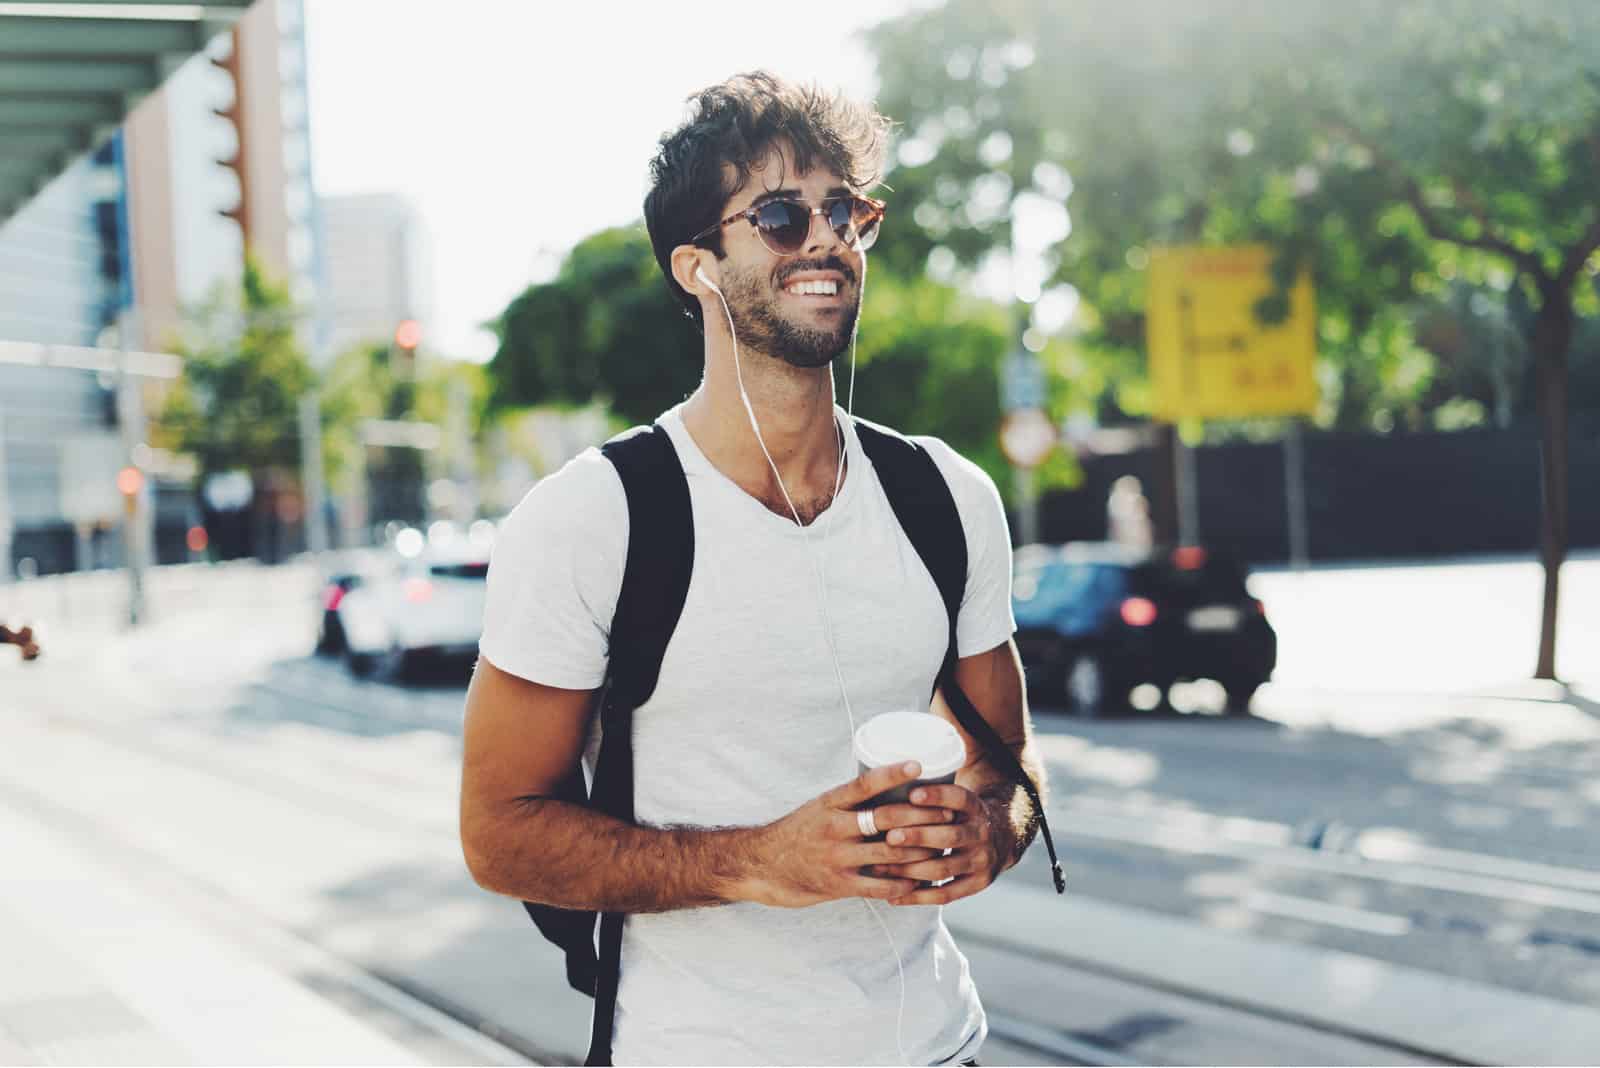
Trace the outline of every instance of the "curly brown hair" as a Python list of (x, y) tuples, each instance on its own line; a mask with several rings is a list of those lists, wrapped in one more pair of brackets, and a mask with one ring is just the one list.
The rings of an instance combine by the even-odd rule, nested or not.
[[(805, 174), (821, 164), (839, 175), (850, 189), (863, 193), (881, 179), (889, 121), (871, 107), (813, 85), (791, 83), (763, 70), (741, 74), (689, 96), (689, 116), (682, 125), (664, 135), (650, 164), (651, 185), (644, 202), (644, 214), (655, 257), (671, 290), (689, 318), (700, 324), (700, 302), (673, 280), (670, 263), (672, 250), (718, 222), (729, 199), (743, 189), (777, 143), (787, 146), (798, 171)], [(723, 254), (720, 231), (697, 242), (721, 258)]]

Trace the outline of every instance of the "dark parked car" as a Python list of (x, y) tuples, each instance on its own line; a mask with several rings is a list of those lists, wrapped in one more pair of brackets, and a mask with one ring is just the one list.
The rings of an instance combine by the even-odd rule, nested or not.
[(1175, 682), (1210, 678), (1225, 688), (1228, 712), (1244, 713), (1256, 689), (1270, 678), (1276, 662), (1276, 636), (1265, 615), (1264, 606), (1247, 592), (1244, 570), (1223, 556), (1195, 546), (1142, 554), (1111, 543), (1070, 543), (1064, 546), (1027, 546), (1017, 552), (1013, 592), (1018, 644), (1031, 692), (1043, 705), (1062, 704), (1074, 714), (1093, 715), (1128, 708), (1133, 690), (1149, 683), (1164, 696)]

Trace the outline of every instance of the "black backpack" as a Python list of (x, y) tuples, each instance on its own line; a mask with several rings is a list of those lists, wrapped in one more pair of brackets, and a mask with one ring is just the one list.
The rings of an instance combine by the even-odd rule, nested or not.
[[(603, 734), (590, 793), (579, 765), (552, 795), (558, 799), (595, 808), (621, 820), (634, 823), (631, 733), (632, 715), (653, 693), (666, 649), (684, 605), (694, 558), (694, 528), (687, 479), (666, 430), (656, 424), (637, 428), (606, 443), (601, 450), (616, 469), (626, 492), (630, 532), (623, 578), (610, 635), (607, 675), (599, 706)], [(949, 641), (936, 683), (965, 731), (985, 748), (988, 758), (1025, 789), (1039, 815), (1058, 894), (1066, 888), (1035, 783), (955, 682), (956, 624), (967, 573), (966, 537), (953, 496), (929, 452), (903, 435), (856, 418), (857, 435), (879, 478), (894, 513), (936, 583), (949, 617)], [(523, 902), (544, 937), (565, 951), (568, 983), (595, 999), (588, 1065), (611, 1065), (611, 1037), (620, 966), (623, 913), (599, 913), (598, 955), (595, 940), (596, 912)]]

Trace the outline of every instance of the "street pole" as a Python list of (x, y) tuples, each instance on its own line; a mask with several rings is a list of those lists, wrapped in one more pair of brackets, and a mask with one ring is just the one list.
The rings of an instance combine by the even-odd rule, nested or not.
[(321, 443), (320, 408), (319, 391), (314, 387), (300, 397), (298, 404), (298, 418), (301, 447), (302, 481), (305, 493), (307, 547), (319, 565), (329, 546), (329, 538), (325, 518), (325, 492)]
[(1171, 546), (1179, 543), (1179, 487), (1177, 429), (1175, 424), (1166, 420), (1153, 422), (1154, 440), (1151, 450), (1152, 476), (1149, 494), (1154, 544)]
[(1285, 479), (1290, 561), (1293, 571), (1305, 571), (1309, 563), (1308, 521), (1305, 482), (1304, 447), (1301, 420), (1297, 417), (1290, 417), (1284, 442)]
[[(119, 313), (117, 321), (118, 353), (117, 392), (119, 425), (127, 465), (143, 473), (144, 465), (139, 462), (145, 455), (143, 397), (138, 378), (128, 370), (132, 309), (124, 308)], [(144, 615), (145, 601), (144, 569), (146, 540), (144, 536), (149, 480), (143, 477), (136, 491), (126, 495), (123, 527), (125, 560), (129, 581), (128, 619), (130, 625), (137, 626)]]
[(1183, 441), (1181, 433), (1174, 426), (1173, 439), (1176, 453), (1178, 512), (1178, 536), (1180, 545), (1199, 545), (1198, 498), (1197, 476), (1194, 450)]
[(368, 443), (358, 435), (357, 446), (353, 453), (355, 461), (352, 486), (351, 519), (346, 528), (355, 530), (355, 547), (366, 548), (373, 543), (371, 527), (371, 496), (369, 480)]
[[(1039, 536), (1039, 501), (1035, 469), (1054, 445), (1055, 435), (1047, 414), (1047, 391), (1041, 362), (1027, 342), (1033, 302), (1039, 294), (1030, 285), (1029, 296), (1024, 293), (1016, 204), (1014, 193), (1008, 220), (1009, 263), (1013, 314), (1012, 333), (1013, 351), (1002, 363), (1001, 397), (1004, 414), (1001, 431), (1002, 450), (1011, 463), (1017, 505), (1019, 545), (1037, 544)], [(1020, 187), (1017, 175), (1012, 174), (1013, 191)]]
[(470, 427), (470, 400), (465, 382), (453, 376), (449, 383), (448, 427), (453, 461), (452, 477), (456, 487), (457, 521), (470, 524), (478, 516), (478, 490)]
[(1038, 540), (1038, 502), (1037, 487), (1034, 470), (1030, 467), (1015, 466), (1013, 470), (1018, 502), (1019, 538), (1018, 545), (1029, 545), (1036, 544)]
[(13, 578), (12, 554), (13, 522), (9, 501), (8, 484), (9, 471), (7, 460), (5, 437), (5, 418), (3, 410), (0, 410), (0, 585), (8, 584)]

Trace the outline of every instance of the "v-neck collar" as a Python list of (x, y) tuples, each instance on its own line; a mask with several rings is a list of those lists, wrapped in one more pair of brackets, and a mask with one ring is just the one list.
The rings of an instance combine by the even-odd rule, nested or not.
[[(681, 402), (663, 414), (658, 421), (667, 431), (679, 453), (680, 461), (687, 474), (700, 474), (742, 499), (772, 522), (789, 531), (803, 533), (829, 521), (828, 517), (837, 510), (848, 508), (864, 475), (867, 460), (860, 447), (851, 418), (839, 405), (833, 405), (835, 425), (842, 429), (845, 453), (845, 468), (843, 484), (829, 505), (804, 527), (797, 526), (793, 516), (777, 513), (715, 466), (703, 452), (683, 421), (682, 410), (686, 402)], [(838, 523), (841, 519), (836, 515), (831, 523)]]

